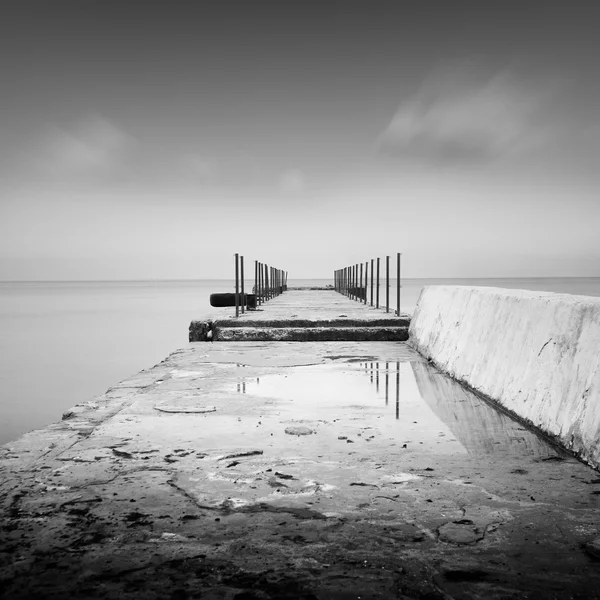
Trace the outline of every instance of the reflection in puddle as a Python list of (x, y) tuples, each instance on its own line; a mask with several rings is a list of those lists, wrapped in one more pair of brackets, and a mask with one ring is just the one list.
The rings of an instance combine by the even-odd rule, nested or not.
[(497, 454), (540, 457), (554, 454), (554, 450), (537, 436), (509, 417), (499, 412), (454, 381), (423, 362), (384, 362), (368, 362), (327, 364), (290, 368), (282, 372), (237, 380), (236, 391), (241, 394), (270, 398), (279, 418), (286, 417), (292, 419), (359, 422), (362, 429), (376, 429), (379, 434), (395, 440), (404, 447), (446, 454), (468, 453), (473, 454)]
[(510, 455), (543, 457), (555, 455), (554, 449), (526, 428), (503, 413), (498, 411), (453, 380), (423, 363), (413, 363), (413, 371), (421, 396), (438, 418), (443, 421), (452, 430), (453, 434), (470, 453), (492, 454), (508, 451)]

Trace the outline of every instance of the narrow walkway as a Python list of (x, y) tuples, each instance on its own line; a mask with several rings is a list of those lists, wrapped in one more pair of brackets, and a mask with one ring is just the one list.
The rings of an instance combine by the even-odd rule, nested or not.
[(409, 314), (396, 317), (392, 308), (387, 314), (384, 307), (377, 308), (353, 300), (332, 290), (289, 290), (261, 305), (255, 310), (249, 310), (235, 319), (235, 308), (216, 309), (214, 314), (207, 320), (191, 322), (189, 341), (405, 341), (408, 337)]

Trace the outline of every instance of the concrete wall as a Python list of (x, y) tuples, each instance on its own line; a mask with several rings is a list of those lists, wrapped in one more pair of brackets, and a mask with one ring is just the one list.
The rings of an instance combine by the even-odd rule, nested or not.
[(444, 371), (494, 400), (555, 438), (595, 467), (600, 468), (600, 298), (482, 287), (432, 286), (423, 289), (410, 325), (410, 344)]

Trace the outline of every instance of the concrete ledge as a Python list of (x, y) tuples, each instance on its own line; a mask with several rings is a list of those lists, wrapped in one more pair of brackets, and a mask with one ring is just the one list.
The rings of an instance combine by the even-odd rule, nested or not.
[(293, 341), (297, 342), (312, 341), (406, 341), (408, 337), (408, 327), (332, 327), (327, 327), (235, 327), (227, 328), (217, 327), (214, 331), (213, 341)]
[[(296, 318), (280, 319), (254, 319), (250, 318), (230, 319), (216, 319), (211, 321), (213, 326), (230, 328), (249, 327), (269, 328), (274, 327), (296, 327), (300, 328), (321, 327), (380, 327), (384, 326), (391, 327), (408, 327), (410, 323), (410, 318), (406, 317), (397, 318), (393, 316), (387, 318), (373, 319), (366, 320), (364, 319), (346, 318), (323, 320), (325, 319), (302, 319)], [(191, 326), (198, 327), (201, 322), (193, 321)]]
[(600, 468), (600, 298), (482, 287), (431, 286), (423, 289), (410, 325), (410, 344), (442, 370), (486, 396), (554, 438), (562, 445), (596, 468)]

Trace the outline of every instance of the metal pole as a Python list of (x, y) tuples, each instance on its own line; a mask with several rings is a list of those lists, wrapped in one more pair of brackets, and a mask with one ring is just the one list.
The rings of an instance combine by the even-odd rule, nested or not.
[(353, 276), (353, 267), (349, 267), (349, 298), (352, 299), (352, 294)]
[(400, 317), (401, 297), (401, 253), (398, 253), (397, 256), (397, 316)]
[(354, 270), (352, 266), (349, 269), (350, 276), (349, 283), (349, 298), (353, 300), (353, 276)]
[(360, 266), (360, 277), (359, 296), (359, 300), (362, 304), (363, 297), (362, 299), (363, 279), (363, 265), (361, 261)]
[(379, 308), (379, 298), (380, 276), (380, 258), (377, 258), (377, 264), (376, 285), (376, 308)]
[(261, 261), (259, 264), (259, 274), (260, 296), (260, 300), (261, 306), (264, 302), (264, 271), (263, 264)]
[(255, 260), (255, 280), (254, 291), (256, 300), (255, 307), (256, 309), (258, 305), (258, 262), (259, 261)]
[(351, 277), (351, 269), (348, 265), (347, 270), (347, 296), (350, 298)]
[(235, 300), (236, 318), (239, 317), (239, 255), (237, 252), (235, 255)]
[(349, 296), (349, 267), (345, 267), (345, 294), (348, 298)]
[(389, 313), (389, 277), (390, 257), (386, 256), (386, 313)]
[(268, 266), (266, 263), (264, 266), (264, 271), (265, 291), (265, 300), (268, 301), (269, 299), (269, 283)]
[(370, 305), (373, 306), (373, 295), (374, 275), (374, 259), (371, 259), (371, 275), (370, 288), (371, 286), (370, 295)]
[(242, 256), (240, 257), (241, 275), (241, 298), (240, 296), (241, 303), (240, 301), (241, 307), (241, 313), (244, 314), (245, 310), (246, 298), (245, 298), (244, 275), (244, 257)]

